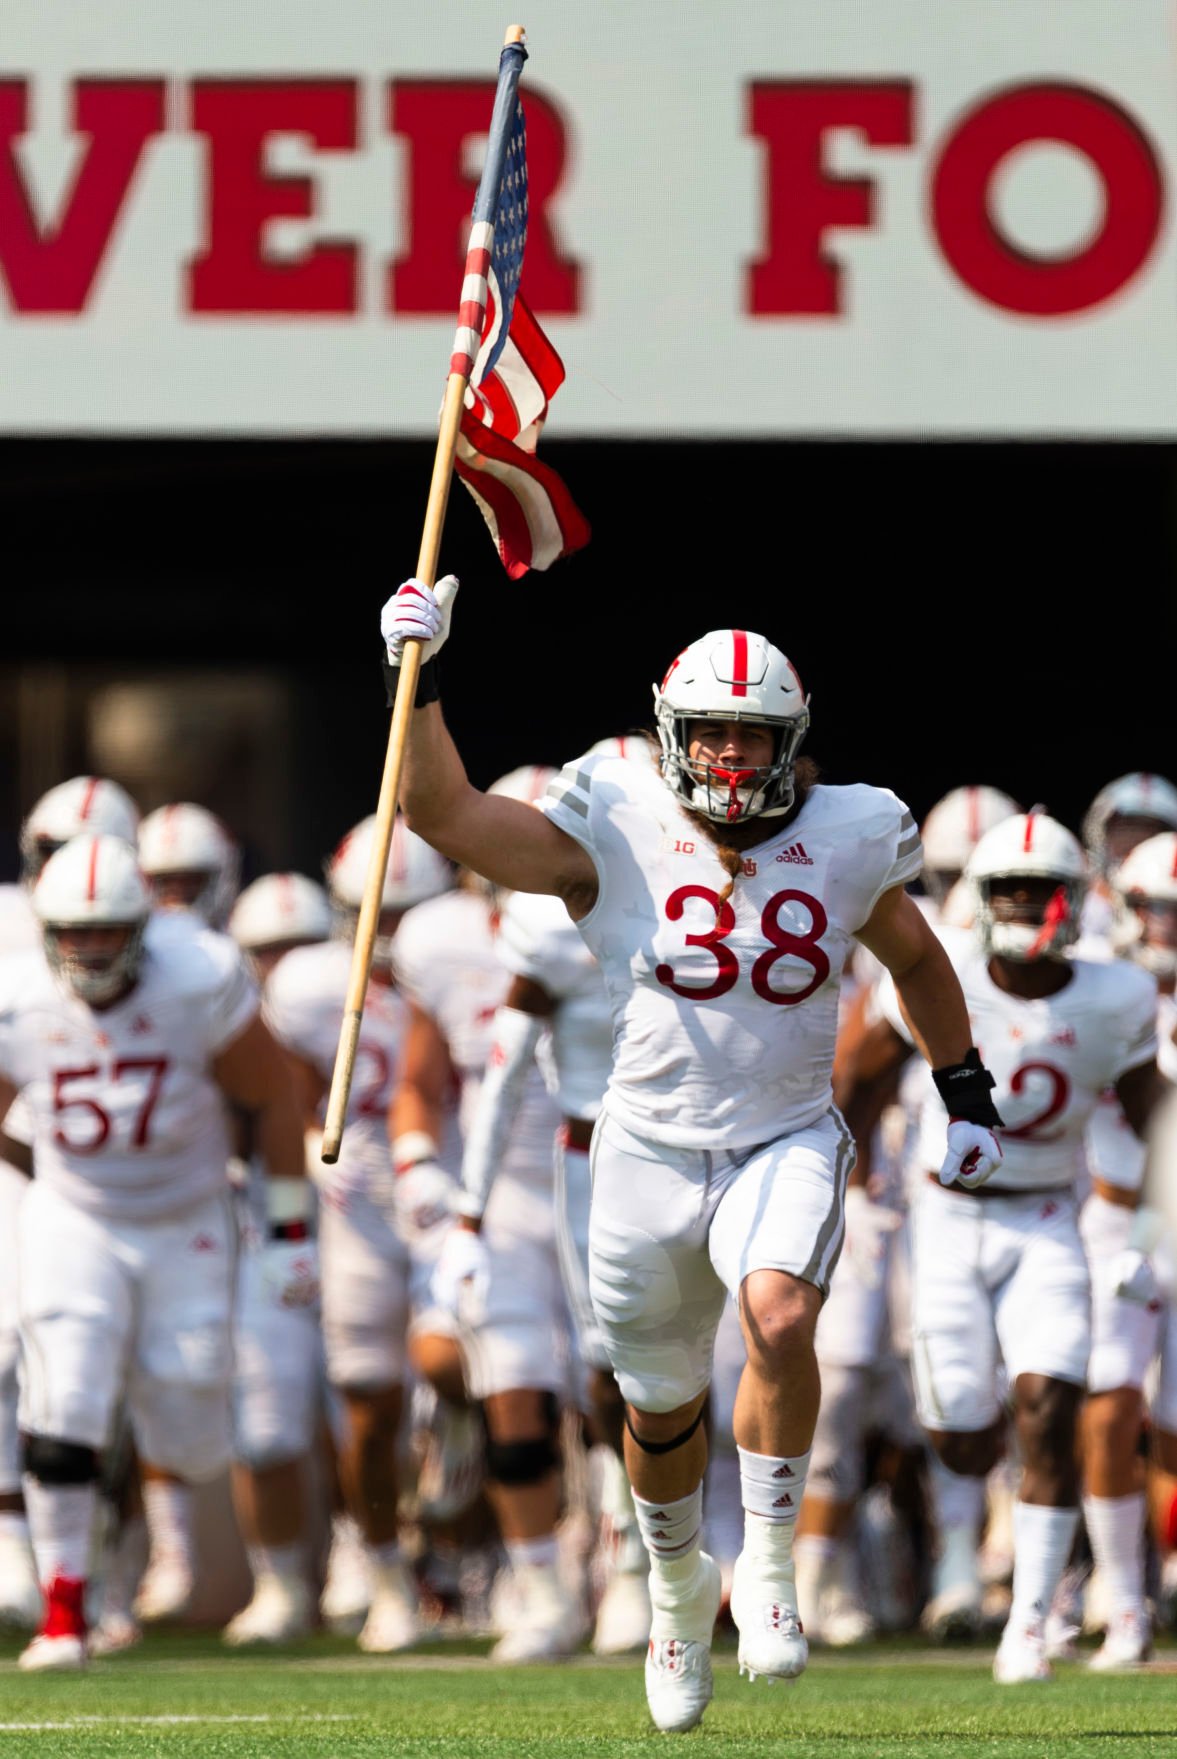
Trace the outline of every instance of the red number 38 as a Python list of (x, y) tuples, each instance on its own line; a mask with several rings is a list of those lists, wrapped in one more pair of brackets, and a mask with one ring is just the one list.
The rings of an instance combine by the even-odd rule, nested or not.
[[(827, 913), (819, 900), (800, 890), (786, 889), (771, 896), (761, 914), (761, 931), (768, 946), (755, 960), (749, 977), (754, 991), (761, 999), (777, 1005), (794, 1005), (807, 999), (830, 977), (830, 959), (818, 942), (828, 926)], [(737, 982), (741, 971), (735, 953), (724, 943), (735, 927), (735, 913), (728, 901), (721, 901), (717, 892), (700, 885), (686, 885), (672, 892), (664, 905), (669, 921), (680, 922), (687, 901), (696, 897), (710, 905), (715, 914), (715, 924), (704, 933), (685, 934), (684, 945), (703, 947), (715, 958), (715, 975), (709, 984), (685, 984), (677, 981), (672, 965), (662, 963), (655, 970), (656, 980), (679, 995), (694, 1001), (712, 1000), (729, 992)], [(790, 954), (812, 968), (812, 978), (800, 989), (785, 991), (773, 987), (770, 976), (775, 963)], [(808, 929), (800, 934), (782, 925), (780, 918), (782, 905), (799, 902), (810, 916)]]

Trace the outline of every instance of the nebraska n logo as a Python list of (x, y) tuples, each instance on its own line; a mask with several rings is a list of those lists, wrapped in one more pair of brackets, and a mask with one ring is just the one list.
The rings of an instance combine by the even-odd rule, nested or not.
[(814, 865), (813, 859), (808, 856), (802, 843), (798, 841), (776, 856), (777, 863), (789, 863), (805, 865)]

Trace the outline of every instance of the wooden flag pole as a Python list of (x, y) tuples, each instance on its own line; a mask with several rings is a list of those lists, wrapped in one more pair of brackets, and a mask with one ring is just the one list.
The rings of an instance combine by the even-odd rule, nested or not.
[[(335, 1061), (321, 1147), (321, 1160), (330, 1166), (338, 1160), (357, 1054), (364, 1007), (399, 794), (400, 781), (421, 660), (421, 642), (411, 639), (405, 645), (398, 676), (368, 869), (357, 925), (341, 1030)], [(470, 374), (452, 370), (448, 377), (415, 577), (430, 587), (434, 586), (463, 407)], [(513, 24), (506, 33), (504, 47), (523, 43), (524, 27)], [(501, 174), (501, 161), (496, 174), (490, 166), (496, 192)]]

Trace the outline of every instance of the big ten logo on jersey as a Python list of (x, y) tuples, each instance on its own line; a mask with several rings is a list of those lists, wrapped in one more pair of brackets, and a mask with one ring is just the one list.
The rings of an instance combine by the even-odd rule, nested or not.
[(749, 934), (746, 923), (740, 939), (744, 962), (728, 942), (737, 927), (736, 904), (739, 894), (727, 899), (704, 885), (686, 885), (676, 888), (665, 901), (662, 912), (668, 924), (684, 923), (680, 940), (660, 931), (658, 946), (675, 957), (658, 962), (654, 974), (658, 983), (692, 1002), (712, 1001), (735, 989), (744, 974), (757, 998), (775, 1005), (795, 1005), (806, 1000), (825, 984), (831, 974), (831, 959), (820, 939), (830, 925), (821, 900), (795, 888), (775, 892), (759, 911), (758, 935)]

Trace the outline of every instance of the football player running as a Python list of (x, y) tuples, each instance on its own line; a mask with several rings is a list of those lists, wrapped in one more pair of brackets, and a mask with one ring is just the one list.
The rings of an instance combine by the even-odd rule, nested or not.
[[(976, 934), (943, 929), (978, 1039), (997, 1079), (996, 1101), (1007, 1126), (999, 1131), (1005, 1158), (984, 1191), (942, 1188), (933, 1172), (940, 1128), (933, 1107), (924, 1109), (919, 1150), (928, 1178), (915, 1213), (913, 1283), (914, 1360), (920, 1416), (942, 1464), (960, 1481), (955, 1507), (942, 1495), (942, 1543), (959, 1574), (962, 1597), (978, 1598), (976, 1543), (983, 1479), (1002, 1451), (1004, 1424), (996, 1383), (999, 1356), (1008, 1375), (1023, 1473), (1014, 1515), (1014, 1597), (993, 1668), (1000, 1684), (1050, 1678), (1044, 1623), (1070, 1551), (1078, 1517), (1076, 1431), (1090, 1348), (1090, 1287), (1073, 1195), (1083, 1133), (1104, 1089), (1113, 1084), (1132, 1128), (1142, 1133), (1158, 1092), (1154, 983), (1137, 968), (1068, 958), (1077, 934), (1088, 869), (1078, 842), (1062, 825), (1036, 810), (1007, 820), (982, 837), (965, 869), (975, 897)], [(901, 1060), (911, 1039), (893, 987), (883, 984), (875, 1058)]]
[[(346, 1499), (365, 1541), (372, 1600), (357, 1641), (364, 1651), (386, 1653), (408, 1648), (420, 1637), (417, 1596), (400, 1552), (397, 1456), (402, 1421), (406, 1331), (410, 1312), (429, 1277), (412, 1263), (412, 1214), (447, 1216), (452, 1180), (434, 1163), (415, 1167), (401, 1179), (394, 1178), (386, 1118), (403, 1052), (408, 1004), (392, 980), (392, 944), (407, 910), (449, 887), (453, 876), (444, 860), (398, 821), (394, 830), (382, 894), (371, 981), (367, 990), (342, 1156), (324, 1177), (319, 1221), (323, 1326), (328, 1378), (343, 1397), (347, 1421), (338, 1464)], [(287, 953), (270, 976), (266, 992), (266, 1018), (296, 1064), (308, 1126), (319, 1127), (345, 1007), (351, 951), (375, 828), (371, 817), (345, 835), (327, 866), (328, 891), (335, 916), (333, 939)], [(327, 1596), (322, 1610), (329, 1620), (348, 1615)]]
[(1110, 953), (1109, 941), (1117, 914), (1117, 897), (1114, 881), (1115, 871), (1137, 845), (1167, 830), (1177, 830), (1177, 786), (1165, 778), (1150, 772), (1131, 772), (1106, 784), (1097, 794), (1083, 818), (1082, 838), (1093, 875), (1084, 905), (1080, 953), (1098, 957)]
[[(0, 971), (0, 1105), (23, 1092), (31, 1119), (34, 1180), (22, 1207), (19, 1231), (19, 1303), (23, 1366), (21, 1404), (26, 1503), (46, 1604), (42, 1629), (20, 1658), (24, 1669), (77, 1668), (86, 1660), (85, 1589), (99, 1465), (124, 1398), (143, 1453), (187, 1485), (220, 1473), (228, 1459), (233, 1233), (227, 1198), (227, 1102), (250, 1114), (267, 1172), (295, 1191), (303, 1186), (302, 1135), (289, 1067), (259, 1017), (256, 990), (232, 942), (195, 930), (180, 937), (150, 918), (151, 899), (131, 846), (111, 836), (84, 835), (63, 846), (47, 863), (32, 894), (44, 946), (5, 961)], [(289, 1249), (279, 1240), (268, 1249), (280, 1259)]]
[[(17, 1418), (19, 1345), (16, 1291), (17, 1218), (28, 1180), (22, 1171), (0, 1159), (0, 1625), (34, 1630), (41, 1617), (41, 1594), (32, 1557), (22, 1494)], [(49, 856), (67, 840), (85, 831), (108, 832), (134, 844), (140, 815), (134, 801), (119, 785), (103, 777), (79, 776), (53, 787), (38, 799), (24, 821), (20, 832), (21, 884), (0, 886), (0, 953), (6, 954), (39, 944), (39, 927), (30, 902), (32, 887)]]
[[(1145, 1594), (1145, 1497), (1140, 1485), (1139, 1444), (1144, 1412), (1142, 1387), (1163, 1338), (1162, 1373), (1151, 1413), (1156, 1453), (1177, 1460), (1177, 1326), (1172, 1305), (1163, 1300), (1150, 1254), (1158, 1232), (1156, 1212), (1141, 1204), (1145, 1151), (1113, 1088), (1104, 1094), (1089, 1123), (1086, 1145), (1092, 1190), (1082, 1209), (1081, 1228), (1091, 1268), (1093, 1341), (1082, 1425), (1085, 1521), (1099, 1578), (1107, 1597), (1108, 1622), (1104, 1642), (1088, 1664), (1099, 1671), (1137, 1667), (1152, 1654), (1152, 1626)], [(1177, 832), (1166, 831), (1137, 844), (1113, 870), (1111, 882), (1116, 909), (1110, 925), (1110, 948), (1151, 973), (1158, 985), (1157, 1020), (1160, 1070), (1171, 1082), (1177, 1079), (1177, 1051), (1172, 1038), (1177, 1018)]]
[[(734, 1413), (747, 1527), (731, 1598), (742, 1671), (779, 1680), (797, 1677), (808, 1657), (796, 1609), (792, 1545), (820, 1392), (813, 1334), (842, 1241), (844, 1192), (855, 1154), (830, 1090), (840, 973), (855, 937), (888, 966), (950, 1110), (943, 1176), (979, 1184), (1000, 1161), (989, 1078), (973, 1046), (964, 1001), (948, 957), (904, 888), (920, 869), (920, 842), (909, 810), (886, 789), (818, 785), (796, 762), (810, 717), (793, 665), (761, 636), (731, 629), (709, 633), (678, 655), (655, 694), (662, 774), (599, 754), (565, 767), (540, 813), (473, 789), (439, 711), (435, 667), (424, 664), (404, 772), (404, 809), (415, 829), (447, 854), (508, 889), (558, 894), (601, 965), (614, 1010), (615, 1063), (592, 1145), (591, 1298), (626, 1405), (626, 1461), (651, 1570), (652, 1627), (646, 1670), (648, 1704), (659, 1728), (681, 1730), (698, 1723), (712, 1694), (710, 1643), (720, 1595), (719, 1569), (700, 1548), (705, 1406), (715, 1331), (727, 1291), (738, 1297), (748, 1358)], [(408, 638), (423, 640), (426, 663), (445, 640), (457, 581), (447, 576), (436, 591), (410, 580), (385, 607), (381, 626), (394, 668)]]

